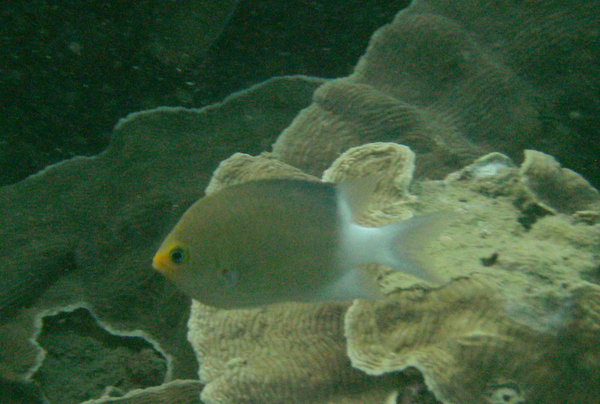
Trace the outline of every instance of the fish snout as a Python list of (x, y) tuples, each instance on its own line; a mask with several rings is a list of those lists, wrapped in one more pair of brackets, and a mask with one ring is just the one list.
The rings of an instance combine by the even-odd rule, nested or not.
[(155, 254), (152, 260), (152, 267), (159, 272), (166, 274), (173, 269), (170, 260), (168, 251), (160, 251)]

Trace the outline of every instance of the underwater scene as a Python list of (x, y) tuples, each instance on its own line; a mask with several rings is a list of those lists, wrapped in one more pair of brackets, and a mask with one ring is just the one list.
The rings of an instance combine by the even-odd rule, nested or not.
[(427, 0), (227, 0), (101, 1), (5, 1), (0, 7), (2, 49), (0, 53), (0, 237), (0, 404), (600, 404), (600, 19), (599, 1)]

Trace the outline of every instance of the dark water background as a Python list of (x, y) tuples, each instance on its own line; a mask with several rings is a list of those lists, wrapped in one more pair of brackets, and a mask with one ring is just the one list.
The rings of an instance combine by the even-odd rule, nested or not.
[(107, 146), (111, 130), (117, 121), (131, 112), (162, 106), (201, 107), (218, 101), (233, 92), (277, 75), (302, 74), (331, 78), (348, 75), (365, 48), (372, 33), (380, 26), (391, 21), (396, 12), (406, 6), (407, 0), (291, 0), (281, 1), (263, 0), (241, 1), (219, 37), (205, 53), (191, 58), (184, 63), (170, 63), (153, 49), (152, 43), (166, 7), (177, 7), (177, 1), (23, 0), (4, 2), (0, 8), (0, 174), (0, 185), (17, 182), (47, 165), (78, 155), (95, 155)]

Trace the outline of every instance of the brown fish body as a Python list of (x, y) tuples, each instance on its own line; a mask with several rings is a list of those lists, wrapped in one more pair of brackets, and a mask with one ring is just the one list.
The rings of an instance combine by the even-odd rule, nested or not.
[(335, 254), (339, 246), (339, 222), (336, 212), (337, 207), (335, 188), (330, 184), (305, 181), (271, 180), (267, 181), (255, 181), (227, 188), (213, 195), (200, 199), (186, 212), (165, 243), (175, 243), (190, 249), (187, 265), (197, 268), (192, 277), (174, 270), (163, 270), (166, 276), (174, 279), (185, 292), (207, 304), (219, 307), (257, 306), (279, 301), (292, 300), (310, 300), (319, 294), (319, 285), (327, 285), (337, 276)]
[(421, 248), (437, 221), (424, 216), (375, 228), (368, 228), (352, 223), (352, 214), (363, 204), (367, 181), (362, 178), (354, 184), (334, 184), (300, 180), (275, 179), (250, 182), (229, 187), (199, 200), (188, 209), (160, 247), (153, 260), (153, 267), (172, 280), (187, 294), (205, 304), (221, 308), (240, 308), (261, 306), (284, 301), (336, 301), (357, 298), (381, 298), (373, 278), (360, 267), (366, 263), (379, 263), (409, 274), (430, 280), (434, 279), (419, 262)]

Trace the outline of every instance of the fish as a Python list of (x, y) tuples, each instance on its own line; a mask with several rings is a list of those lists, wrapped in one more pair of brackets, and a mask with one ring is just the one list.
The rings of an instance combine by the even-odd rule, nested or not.
[(153, 268), (172, 281), (188, 296), (204, 304), (223, 309), (234, 309), (259, 307), (281, 302), (324, 302), (357, 299), (379, 300), (383, 298), (374, 276), (365, 269), (363, 264), (377, 263), (436, 284), (439, 279), (428, 266), (423, 249), (439, 231), (439, 219), (430, 215), (424, 215), (378, 227), (367, 227), (356, 224), (353, 219), (364, 209), (377, 183), (370, 177), (336, 184), (302, 179), (273, 179), (257, 180), (231, 186), (201, 198), (190, 206), (161, 244), (152, 261)]

